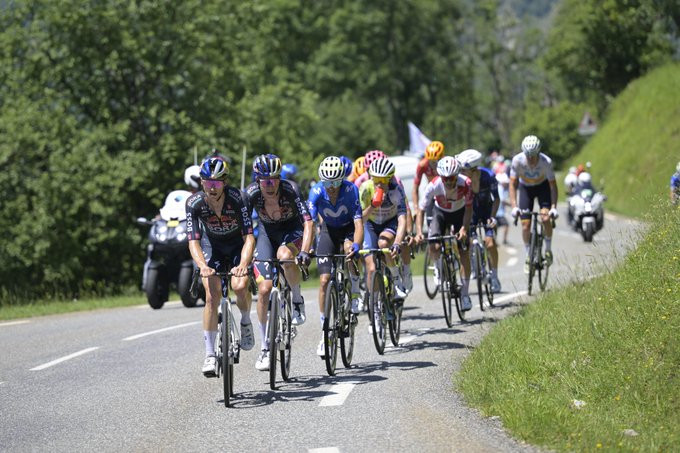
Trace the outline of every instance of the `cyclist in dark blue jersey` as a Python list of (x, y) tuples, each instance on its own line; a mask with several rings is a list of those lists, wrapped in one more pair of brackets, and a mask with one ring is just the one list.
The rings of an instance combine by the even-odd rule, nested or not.
[[(253, 169), (256, 174), (256, 181), (246, 188), (246, 196), (250, 210), (257, 212), (260, 221), (255, 256), (256, 260), (270, 260), (275, 258), (285, 260), (296, 258), (301, 265), (306, 266), (310, 263), (309, 251), (311, 247), (313, 232), (313, 223), (297, 186), (294, 182), (280, 179), (282, 165), (280, 159), (272, 154), (258, 156), (253, 163)], [(256, 263), (255, 272), (258, 289), (258, 303), (257, 308), (262, 344), (262, 350), (255, 367), (259, 370), (269, 370), (269, 348), (266, 336), (266, 329), (269, 295), (273, 286), (272, 266), (268, 263)], [(293, 325), (301, 325), (306, 321), (303, 297), (300, 292), (300, 269), (294, 263), (285, 263), (283, 267), (286, 279), (291, 286), (293, 305)]]
[[(482, 161), (482, 155), (478, 150), (468, 149), (456, 156), (462, 166), (462, 173), (471, 179), (471, 187), (474, 195), (472, 225), (484, 223), (485, 235), (484, 239), (490, 260), (490, 274), (491, 290), (496, 293), (501, 291), (501, 285), (498, 276), (498, 252), (495, 239), (496, 216), (500, 203), (497, 180), (494, 173), (489, 169), (480, 166)], [(471, 234), (476, 235), (476, 230), (472, 228)]]
[(247, 269), (252, 259), (255, 243), (250, 216), (241, 191), (226, 184), (228, 169), (227, 162), (217, 156), (205, 160), (200, 169), (201, 184), (203, 189), (189, 197), (186, 202), (187, 233), (191, 255), (199, 269), (206, 295), (205, 305), (203, 313), (203, 322), (206, 356), (202, 370), (206, 377), (214, 377), (216, 373), (215, 342), (217, 331), (217, 308), (222, 296), (221, 279), (214, 275), (216, 271), (224, 272), (230, 269), (234, 275), (230, 281), (237, 300), (237, 305), (241, 313), (241, 349), (250, 350), (254, 345), (254, 336), (250, 317), (251, 297), (247, 287)]
[[(329, 255), (339, 253), (344, 253), (351, 257), (357, 253), (363, 240), (363, 222), (358, 190), (354, 184), (345, 180), (346, 168), (341, 159), (332, 155), (324, 159), (320, 165), (318, 172), (320, 180), (311, 190), (308, 202), (309, 211), (313, 219), (319, 219), (320, 227), (317, 250), (317, 255)], [(329, 258), (320, 257), (318, 261), (318, 269), (320, 274), (319, 303), (321, 325), (323, 329), (325, 307), (325, 298), (330, 278), (331, 262)], [(359, 277), (354, 268), (350, 267), (350, 275), (352, 298), (351, 313), (359, 313), (360, 294)], [(323, 357), (325, 352), (323, 338), (323, 334), (316, 353)]]
[(680, 200), (680, 163), (679, 161), (676, 167), (676, 172), (671, 176), (670, 185), (670, 199), (673, 204), (677, 204)]

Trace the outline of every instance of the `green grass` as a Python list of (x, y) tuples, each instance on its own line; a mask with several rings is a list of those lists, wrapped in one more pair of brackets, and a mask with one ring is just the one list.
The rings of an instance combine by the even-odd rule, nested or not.
[(676, 63), (656, 69), (644, 77), (631, 83), (613, 102), (605, 122), (577, 156), (572, 159), (565, 167), (588, 161), (592, 162), (593, 182), (605, 180), (605, 191), (609, 198), (606, 207), (630, 216), (639, 216), (646, 211), (652, 200), (660, 196), (668, 199), (670, 178), (680, 157), (680, 64)]
[[(525, 441), (560, 451), (628, 450), (633, 451), (677, 451), (680, 437), (680, 209), (668, 210), (664, 199), (653, 211), (656, 217), (647, 219), (651, 226), (647, 236), (616, 271), (584, 284), (577, 284), (549, 294), (524, 308), (519, 314), (505, 320), (490, 332), (465, 362), (456, 383), (470, 404), (479, 408), (488, 416), (498, 415), (511, 433)], [(585, 406), (579, 409), (573, 407), (573, 400), (585, 401)], [(632, 437), (622, 434), (627, 429), (632, 429), (640, 435)]]
[[(90, 310), (138, 305), (147, 303), (144, 295), (141, 292), (139, 295), (100, 298), (91, 298), (79, 300), (65, 301), (56, 300), (36, 301), (31, 303), (19, 305), (0, 305), (0, 320), (7, 320), (55, 314)], [(170, 300), (178, 300), (180, 296), (176, 295), (175, 299)]]

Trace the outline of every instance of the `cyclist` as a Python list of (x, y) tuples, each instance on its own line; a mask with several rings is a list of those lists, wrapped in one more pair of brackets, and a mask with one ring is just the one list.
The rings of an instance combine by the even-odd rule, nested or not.
[[(309, 252), (312, 240), (313, 224), (305, 203), (302, 201), (297, 184), (287, 180), (280, 180), (282, 166), (280, 160), (274, 153), (257, 156), (253, 164), (253, 169), (256, 174), (256, 181), (246, 188), (246, 192), (249, 208), (258, 214), (260, 225), (255, 254), (257, 260), (283, 259), (297, 259), (300, 265), (307, 266), (310, 261)], [(272, 265), (260, 262), (255, 265), (255, 274), (258, 287), (258, 300), (257, 309), (261, 339), (261, 352), (255, 365), (258, 370), (269, 370), (269, 347), (266, 336), (267, 313), (270, 293), (273, 286)], [(293, 303), (293, 325), (302, 325), (305, 321), (304, 301), (300, 291), (300, 269), (293, 263), (283, 264), (286, 279), (291, 286)]]
[(504, 172), (496, 174), (496, 179), (498, 183), (498, 189), (500, 201), (500, 205), (496, 214), (496, 218), (498, 229), (503, 229), (503, 244), (507, 246), (508, 240), (509, 224), (505, 216), (506, 208), (510, 208), (509, 195), (509, 176)]
[[(417, 164), (412, 193), (412, 200), (416, 211), (419, 203), (419, 189), (423, 174), (426, 178), (428, 183), (437, 176), (437, 163), (444, 155), (445, 149), (443, 143), (439, 141), (433, 141), (428, 144), (425, 151), (425, 155), (421, 161)], [(431, 216), (431, 212), (427, 212), (427, 217)]]
[[(350, 182), (345, 180), (346, 168), (339, 157), (331, 156), (325, 158), (320, 164), (318, 172), (320, 180), (311, 190), (308, 202), (309, 211), (313, 219), (319, 218), (321, 230), (318, 240), (317, 255), (329, 255), (341, 252), (347, 254), (348, 258), (357, 254), (363, 239), (363, 233), (362, 211), (360, 206), (358, 189)], [(323, 329), (324, 318), (325, 298), (330, 278), (331, 258), (323, 257), (317, 260), (320, 277), (319, 298), (320, 320)], [(351, 312), (355, 314), (359, 313), (360, 295), (359, 278), (354, 269), (350, 266), (351, 296)], [(322, 338), (317, 349), (317, 355), (323, 357), (325, 353), (322, 333)]]
[[(434, 203), (432, 220), (429, 226), (428, 237), (433, 237), (447, 234), (452, 226), (459, 242), (463, 244), (468, 244), (468, 233), (473, 212), (473, 203), (472, 182), (469, 178), (461, 174), (462, 165), (453, 157), (445, 156), (438, 162), (437, 169), (438, 176), (428, 183), (424, 196), (419, 202), (419, 207), (416, 219), (416, 226), (417, 230), (416, 241), (420, 243), (424, 241), (424, 236), (422, 230), (424, 214), (429, 204)], [(459, 250), (461, 259), (462, 281), (461, 299), (462, 303), (462, 309), (466, 311), (472, 308), (471, 300), (469, 296), (470, 266), (469, 250), (466, 246)], [(430, 243), (429, 250), (431, 255), (437, 264), (440, 252), (438, 243)]]
[(353, 164), (352, 172), (347, 178), (348, 181), (353, 182), (366, 171), (364, 164), (364, 156), (361, 156), (355, 160)]
[(286, 180), (294, 182), (297, 182), (296, 178), (298, 173), (298, 167), (294, 164), (287, 163), (282, 165), (280, 176), (281, 180)]
[[(364, 240), (363, 247), (368, 248), (391, 248), (391, 254), (387, 256), (387, 262), (389, 269), (395, 280), (395, 288), (398, 297), (403, 298), (407, 295), (399, 270), (393, 261), (401, 251), (400, 243), (404, 239), (406, 232), (406, 198), (402, 186), (393, 179), (396, 169), (394, 164), (386, 157), (381, 157), (372, 161), (368, 171), (370, 179), (364, 182), (359, 189), (360, 199), (364, 223)], [(372, 288), (372, 277), (375, 270), (375, 263), (372, 255), (367, 255), (365, 260), (366, 264), (366, 274), (369, 292)]]
[(218, 307), (222, 295), (221, 279), (215, 276), (216, 271), (226, 272), (230, 267), (233, 274), (231, 283), (241, 315), (241, 349), (250, 350), (254, 345), (254, 335), (250, 317), (251, 297), (247, 287), (248, 280), (247, 269), (252, 259), (255, 243), (251, 221), (242, 192), (237, 188), (227, 185), (228, 165), (222, 158), (212, 157), (205, 160), (200, 167), (200, 174), (203, 190), (191, 195), (186, 202), (187, 232), (190, 253), (200, 271), (206, 296), (203, 317), (204, 338), (206, 355), (202, 369), (203, 374), (207, 377), (214, 377), (216, 373), (215, 340), (217, 335)]
[(676, 166), (676, 172), (671, 176), (670, 185), (670, 199), (673, 204), (677, 204), (680, 200), (680, 161)]
[(345, 156), (340, 156), (340, 159), (343, 165), (344, 171), (344, 179), (348, 178), (351, 174), (353, 170), (353, 164), (352, 160)]
[[(467, 149), (455, 157), (462, 164), (462, 173), (471, 180), (471, 188), (474, 196), (472, 226), (482, 221), (485, 225), (485, 241), (490, 260), (490, 276), (491, 290), (495, 293), (500, 292), (501, 286), (498, 276), (498, 251), (495, 239), (495, 229), (497, 225), (496, 217), (500, 204), (500, 199), (496, 176), (490, 169), (480, 166), (483, 158), (481, 152), (473, 149)], [(476, 234), (476, 230), (471, 230), (472, 235)]]
[[(559, 215), (556, 207), (558, 192), (551, 160), (547, 155), (540, 152), (541, 142), (535, 135), (529, 135), (524, 138), (521, 144), (522, 152), (516, 155), (512, 159), (509, 190), (513, 219), (521, 213), (522, 225), (522, 233), (526, 256), (524, 269), (525, 273), (529, 272), (529, 262), (530, 216), (528, 212), (533, 209), (534, 199), (538, 199), (539, 206), (545, 234), (545, 258), (549, 266), (552, 262), (553, 256), (551, 249), (552, 229), (550, 218), (556, 219)], [(517, 190), (519, 186), (519, 206), (517, 202)]]

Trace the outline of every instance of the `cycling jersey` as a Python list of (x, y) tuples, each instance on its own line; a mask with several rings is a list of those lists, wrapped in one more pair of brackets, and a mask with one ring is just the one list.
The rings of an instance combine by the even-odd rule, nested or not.
[[(374, 209), (369, 218), (370, 221), (377, 224), (383, 224), (402, 215), (406, 215), (406, 199), (403, 187), (392, 178), (384, 195), (382, 205)], [(359, 194), (361, 203), (361, 208), (365, 209), (371, 204), (375, 190), (375, 183), (370, 179), (362, 184), (359, 190)]]
[(322, 182), (317, 183), (312, 189), (307, 204), (312, 219), (316, 220), (318, 214), (321, 216), (325, 224), (332, 228), (340, 228), (352, 223), (355, 220), (362, 218), (362, 210), (359, 201), (359, 192), (356, 186), (348, 181), (342, 181), (335, 206), (331, 203), (330, 198)]
[(252, 222), (247, 208), (247, 204), (241, 191), (233, 187), (226, 186), (224, 192), (224, 202), (219, 217), (208, 205), (206, 193), (201, 191), (190, 196), (186, 202), (187, 236), (189, 240), (201, 240), (204, 231), (209, 239), (213, 239), (229, 241), (236, 238), (241, 240), (242, 236), (253, 233)]
[(414, 181), (414, 186), (419, 187), (421, 182), (422, 176), (425, 175), (428, 182), (435, 178), (434, 177), (438, 176), (436, 169), (436, 164), (433, 168), (430, 164), (430, 162), (427, 158), (423, 158), (418, 164), (416, 168), (416, 173)]
[(475, 212), (481, 212), (486, 210), (490, 210), (495, 200), (499, 199), (498, 184), (495, 175), (491, 170), (484, 167), (479, 167), (480, 175), (479, 187), (478, 192), (474, 194), (473, 207)]
[(309, 213), (305, 204), (302, 200), (298, 186), (293, 182), (286, 180), (281, 180), (279, 184), (278, 196), (279, 202), (280, 216), (275, 219), (269, 216), (264, 208), (265, 204), (264, 197), (258, 182), (251, 183), (246, 189), (247, 202), (250, 209), (255, 211), (258, 215), (261, 223), (265, 227), (278, 225), (297, 220), (301, 223), (311, 220)]
[(670, 182), (670, 188), (676, 192), (680, 191), (680, 172), (677, 172), (671, 177)]
[(544, 154), (540, 152), (538, 161), (535, 166), (529, 166), (525, 153), (519, 153), (513, 157), (511, 166), (510, 177), (519, 178), (519, 182), (526, 186), (536, 186), (547, 180), (551, 182), (555, 180), (552, 164), (552, 160)]
[(435, 206), (439, 209), (446, 212), (454, 212), (468, 206), (472, 206), (473, 198), (473, 194), (471, 188), (471, 180), (467, 177), (463, 175), (458, 175), (456, 184), (451, 190), (447, 190), (442, 179), (438, 176), (428, 183), (424, 195), (419, 201), (419, 209), (426, 211), (429, 204), (434, 201)]

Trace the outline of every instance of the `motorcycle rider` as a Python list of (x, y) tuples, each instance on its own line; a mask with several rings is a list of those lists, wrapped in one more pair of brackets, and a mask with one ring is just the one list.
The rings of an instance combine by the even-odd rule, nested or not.
[[(550, 218), (556, 219), (559, 215), (556, 207), (558, 192), (551, 159), (547, 155), (540, 153), (541, 141), (534, 135), (527, 135), (521, 143), (521, 152), (513, 157), (511, 166), (510, 183), (510, 200), (512, 207), (512, 218), (517, 218), (521, 211), (529, 211), (533, 209), (534, 200), (538, 199), (542, 222), (544, 226), (545, 238), (545, 258), (549, 266), (552, 262), (553, 256), (551, 249), (552, 233)], [(529, 246), (531, 217), (528, 212), (521, 212), (522, 233), (526, 256), (524, 269), (525, 273), (529, 273)], [(516, 200), (519, 186), (519, 206)]]
[[(256, 156), (253, 166), (257, 179), (246, 188), (246, 193), (249, 209), (258, 213), (260, 224), (255, 256), (256, 260), (270, 260), (274, 258), (285, 260), (296, 258), (299, 264), (306, 267), (310, 261), (309, 253), (313, 235), (313, 221), (301, 196), (298, 186), (293, 181), (280, 179), (282, 168), (280, 158), (273, 154)], [(255, 264), (255, 273), (258, 286), (258, 299), (257, 310), (260, 327), (261, 341), (261, 352), (256, 363), (256, 369), (264, 371), (269, 369), (269, 347), (266, 335), (267, 315), (270, 293), (273, 287), (272, 265), (260, 262)], [(295, 263), (285, 263), (283, 267), (286, 279), (291, 286), (293, 306), (292, 325), (301, 325), (306, 321), (304, 302), (300, 289), (301, 272)]]
[(189, 189), (192, 194), (197, 192), (200, 190), (201, 186), (200, 167), (197, 165), (193, 165), (186, 168), (184, 174), (184, 179), (185, 183)]
[(254, 345), (254, 336), (250, 317), (251, 295), (247, 288), (248, 280), (248, 267), (252, 259), (255, 243), (252, 231), (252, 225), (245, 200), (240, 190), (227, 184), (229, 169), (225, 160), (219, 157), (210, 157), (203, 162), (200, 168), (201, 183), (203, 190), (192, 195), (186, 200), (187, 233), (191, 255), (199, 269), (206, 296), (203, 317), (204, 338), (206, 355), (202, 369), (203, 374), (207, 377), (216, 377), (215, 341), (217, 332), (218, 308), (222, 294), (221, 279), (214, 275), (217, 271), (224, 272), (231, 268), (232, 276), (231, 283), (241, 315), (241, 349), (250, 350)]

